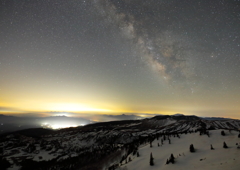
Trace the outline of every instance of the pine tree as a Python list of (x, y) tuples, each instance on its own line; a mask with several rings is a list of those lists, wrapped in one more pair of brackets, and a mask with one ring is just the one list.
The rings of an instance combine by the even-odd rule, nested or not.
[(173, 165), (175, 162), (175, 156), (174, 158), (173, 154), (171, 154), (169, 159), (169, 163), (170, 161)]
[(195, 152), (195, 149), (192, 143), (190, 146), (190, 152)]
[(154, 161), (153, 155), (152, 157), (152, 152), (150, 155), (150, 166), (153, 166), (154, 164), (153, 159)]
[(228, 148), (228, 147), (224, 141), (223, 144), (223, 148)]

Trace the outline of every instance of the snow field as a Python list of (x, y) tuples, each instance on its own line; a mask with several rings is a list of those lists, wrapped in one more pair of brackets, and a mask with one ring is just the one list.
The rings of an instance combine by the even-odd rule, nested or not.
[[(210, 133), (210, 138), (206, 135), (199, 135), (199, 133), (185, 134), (180, 135), (180, 139), (176, 137), (170, 137), (171, 141), (170, 145), (167, 140), (165, 140), (163, 146), (158, 147), (158, 143), (161, 145), (161, 138), (152, 142), (153, 147), (151, 149), (149, 144), (139, 149), (140, 157), (135, 157), (132, 161), (121, 167), (122, 169), (135, 170), (146, 170), (150, 169), (153, 170), (157, 169), (166, 170), (193, 170), (191, 169), (198, 170), (202, 169), (207, 170), (240, 170), (240, 149), (238, 149), (236, 143), (240, 143), (240, 138), (238, 138), (238, 132), (234, 131), (230, 132), (226, 129), (225, 132), (226, 136), (222, 136), (221, 133), (222, 130), (211, 130)], [(170, 156), (172, 152), (175, 158), (175, 164), (171, 164), (166, 165), (166, 161)], [(150, 160), (150, 153), (152, 152), (154, 160), (154, 166), (150, 166), (149, 162)], [(190, 144), (193, 144), (196, 151), (194, 153), (190, 153), (189, 148)], [(225, 149), (223, 147), (223, 142), (225, 141), (229, 148)], [(209, 149), (212, 143), (214, 150)]]

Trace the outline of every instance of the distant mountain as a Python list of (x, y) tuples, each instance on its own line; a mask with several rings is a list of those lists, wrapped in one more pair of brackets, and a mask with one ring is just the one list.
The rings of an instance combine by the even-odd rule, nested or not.
[[(0, 134), (15, 131), (32, 128), (42, 128), (40, 127), (49, 128), (61, 128), (73, 125), (74, 126), (78, 126), (87, 125), (93, 123), (97, 123), (87, 119), (79, 117), (54, 116), (46, 117), (22, 117), (12, 116), (0, 115)], [(155, 128), (159, 126), (162, 126), (162, 121), (158, 121), (163, 119), (165, 123), (168, 119), (169, 124), (171, 122), (176, 122), (181, 120), (181, 124), (184, 121), (189, 121), (194, 120), (200, 122), (204, 122), (204, 120), (213, 120), (211, 121), (218, 120), (234, 120), (234, 119), (214, 117), (198, 117), (194, 115), (187, 115), (179, 114), (180, 113), (173, 115), (158, 115), (152, 118), (147, 118), (145, 119), (142, 117), (134, 115), (128, 115), (124, 114), (120, 115), (99, 115), (99, 123), (101, 122), (105, 122), (102, 124), (106, 124), (106, 122), (113, 122), (107, 124), (117, 123), (116, 121), (125, 122), (121, 120), (142, 120), (142, 126), (153, 127)], [(213, 126), (208, 124), (207, 126)]]
[(176, 113), (178, 114), (171, 115), (174, 116), (184, 116), (184, 114)]
[(136, 120), (145, 119), (142, 117), (131, 114), (132, 115), (121, 114), (123, 115), (101, 115), (102, 119), (102, 120), (107, 121), (112, 121), (127, 120)]

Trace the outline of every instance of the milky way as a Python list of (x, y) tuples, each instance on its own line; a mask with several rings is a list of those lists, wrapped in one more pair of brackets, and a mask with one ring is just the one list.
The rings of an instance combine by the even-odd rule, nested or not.
[(102, 6), (105, 7), (106, 15), (110, 16), (111, 20), (114, 20), (113, 24), (118, 24), (124, 35), (133, 41), (139, 50), (141, 56), (157, 71), (167, 80), (177, 78), (181, 79), (189, 76), (186, 70), (185, 72), (187, 62), (185, 58), (187, 54), (188, 50), (184, 45), (185, 41), (175, 35), (171, 31), (163, 30), (157, 26), (149, 26), (149, 24), (155, 23), (159, 16), (155, 16), (153, 11), (146, 15), (145, 9), (146, 5), (140, 3), (140, 4), (136, 6), (136, 11), (132, 12), (130, 7), (130, 12), (125, 10), (121, 9), (121, 6), (129, 5), (127, 1), (125, 5), (123, 2), (119, 8), (113, 4), (103, 3)]
[[(218, 61), (225, 66), (226, 55), (222, 58), (226, 50), (226, 46), (239, 46), (239, 34), (237, 30), (239, 30), (239, 16), (237, 2), (232, 2), (216, 1), (209, 3), (206, 1), (185, 1), (183, 2), (171, 1), (101, 1), (96, 1), (96, 5), (99, 9), (101, 14), (112, 24), (117, 25), (124, 35), (129, 38), (139, 51), (139, 56), (155, 70), (163, 78), (168, 82), (174, 83), (175, 82), (193, 85), (197, 83), (196, 81), (202, 79), (204, 70), (208, 67), (208, 63), (213, 58), (219, 58)], [(233, 56), (228, 56), (230, 60), (236, 60), (238, 63), (238, 54), (235, 51)], [(201, 64), (205, 65), (202, 68)], [(229, 12), (230, 9), (234, 11)]]

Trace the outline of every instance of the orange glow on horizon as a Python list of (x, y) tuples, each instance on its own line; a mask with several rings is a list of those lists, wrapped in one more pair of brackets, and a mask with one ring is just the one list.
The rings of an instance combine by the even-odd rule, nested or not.
[(47, 110), (54, 111), (58, 111), (75, 112), (83, 112), (87, 111), (87, 112), (91, 111), (102, 112), (108, 112), (112, 111), (108, 109), (97, 108), (86, 105), (74, 103), (57, 103), (55, 104), (48, 104)]
[[(190, 107), (183, 105), (180, 107), (176, 107), (166, 106), (163, 108), (160, 106), (154, 107), (151, 105), (145, 105), (139, 104), (139, 107), (135, 104), (131, 106), (126, 103), (119, 103), (119, 105), (115, 103), (111, 103), (100, 101), (96, 101), (76, 102), (70, 101), (72, 102), (52, 102), (51, 99), (46, 99), (44, 102), (39, 100), (33, 100), (29, 102), (29, 100), (21, 100), (15, 101), (11, 103), (1, 102), (0, 109), (0, 114), (11, 115), (18, 115), (20, 116), (25, 115), (32, 114), (32, 116), (40, 116), (40, 117), (56, 115), (59, 111), (59, 115), (65, 115), (61, 112), (70, 113), (65, 116), (76, 117), (81, 116), (81, 117), (93, 115), (119, 115), (124, 114), (129, 115), (134, 114), (143, 117), (152, 117), (156, 115), (171, 115), (179, 113), (186, 115), (194, 115), (202, 117), (222, 117), (239, 119), (239, 114), (238, 110), (232, 109), (234, 110), (229, 110), (225, 109), (221, 110), (208, 107), (204, 108), (200, 108), (199, 106), (192, 106)], [(96, 117), (95, 121), (100, 120)]]

